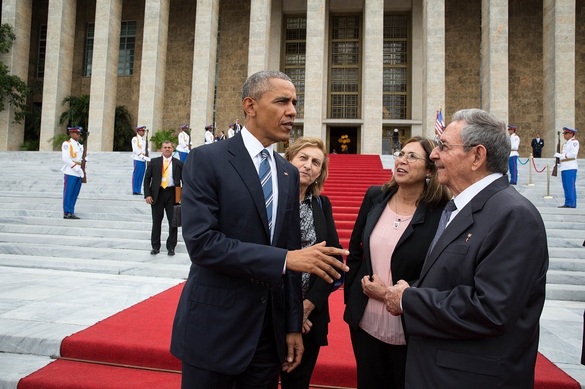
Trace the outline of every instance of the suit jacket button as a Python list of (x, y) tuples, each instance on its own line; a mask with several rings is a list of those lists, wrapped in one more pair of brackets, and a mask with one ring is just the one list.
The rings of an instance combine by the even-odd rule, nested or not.
[(266, 296), (262, 296), (260, 299), (260, 300), (262, 304), (266, 304), (267, 303), (267, 299)]

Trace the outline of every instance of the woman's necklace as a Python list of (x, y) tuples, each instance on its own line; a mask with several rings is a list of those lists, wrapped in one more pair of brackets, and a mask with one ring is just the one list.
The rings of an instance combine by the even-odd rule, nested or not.
[(407, 217), (400, 217), (400, 214), (398, 209), (398, 205), (396, 197), (398, 196), (394, 195), (395, 208), (395, 212), (396, 216), (395, 220), (393, 224), (394, 228), (396, 229), (400, 228), (400, 224), (401, 222), (410, 220), (413, 216), (414, 215), (411, 215)]

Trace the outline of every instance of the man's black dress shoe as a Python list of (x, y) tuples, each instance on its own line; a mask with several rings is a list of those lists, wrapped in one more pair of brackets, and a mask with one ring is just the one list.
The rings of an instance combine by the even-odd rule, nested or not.
[(168, 251), (168, 255), (170, 256), (174, 256), (175, 254), (175, 250), (173, 249), (169, 249)]
[(80, 219), (79, 217), (73, 214), (69, 213), (65, 213), (63, 218), (66, 219)]
[(570, 208), (570, 206), (566, 205), (561, 205), (563, 206), (558, 206), (558, 208)]
[(161, 251), (158, 249), (152, 249), (150, 253), (151, 255), (155, 255), (159, 253)]

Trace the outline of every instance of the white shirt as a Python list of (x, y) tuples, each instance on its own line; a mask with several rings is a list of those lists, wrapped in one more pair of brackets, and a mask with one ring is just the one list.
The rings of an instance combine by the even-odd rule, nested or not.
[(165, 160), (169, 162), (168, 167), (168, 178), (167, 187), (171, 187), (176, 185), (175, 184), (173, 178), (172, 170), (173, 168), (172, 163), (173, 165), (173, 158), (172, 156), (169, 158), (168, 159), (163, 156), (162, 158), (163, 160), (163, 164), (162, 168), (164, 169), (165, 164)]
[(83, 146), (77, 141), (71, 138), (67, 141), (63, 142), (62, 147), (62, 159), (65, 164), (61, 170), (64, 174), (79, 177), (84, 177), (80, 167), (82, 159), (83, 151)]
[(214, 137), (211, 131), (210, 130), (206, 130), (205, 135), (205, 144), (210, 144), (214, 142)]
[[(569, 170), (578, 170), (578, 164), (576, 159), (578, 154), (579, 148), (579, 141), (574, 138), (570, 138), (564, 145), (559, 157), (561, 162), (560, 167), (560, 171)], [(569, 161), (563, 161), (567, 159), (574, 159)]]
[(514, 133), (513, 132), (510, 136), (511, 148), (510, 157), (515, 156), (519, 156), (518, 150), (519, 148), (520, 140), (519, 136)]
[[(253, 162), (257, 172), (259, 175), (259, 167), (261, 162), (261, 158), (260, 154), (263, 149), (267, 149), (269, 152), (269, 162), (272, 173), (273, 199), (272, 214), (272, 225), (276, 227), (277, 220), (276, 220), (278, 204), (278, 177), (274, 155), (273, 144), (265, 147), (244, 127), (241, 131), (244, 144)], [(273, 237), (274, 228), (271, 229), (271, 241)]]
[(178, 136), (178, 145), (175, 149), (180, 152), (187, 153), (190, 151), (190, 138), (189, 134), (184, 131), (181, 131)]
[(142, 161), (146, 160), (145, 156), (146, 152), (146, 143), (143, 137), (137, 134), (136, 136), (132, 138), (132, 152), (133, 152), (132, 156), (134, 160)]
[(503, 175), (500, 173), (492, 173), (467, 188), (454, 198), (453, 199), (457, 208), (456, 210), (452, 212), (449, 220), (446, 226), (456, 217), (460, 210), (466, 206), (475, 196), (493, 182), (502, 177)]

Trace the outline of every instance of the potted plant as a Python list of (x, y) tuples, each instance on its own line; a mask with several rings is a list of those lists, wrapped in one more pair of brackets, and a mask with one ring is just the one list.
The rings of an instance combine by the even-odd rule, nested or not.
[(151, 150), (160, 150), (164, 141), (169, 141), (176, 145), (178, 141), (178, 137), (174, 133), (173, 128), (168, 130), (159, 130), (155, 131), (153, 135), (151, 136), (149, 140), (151, 143)]

